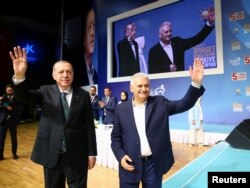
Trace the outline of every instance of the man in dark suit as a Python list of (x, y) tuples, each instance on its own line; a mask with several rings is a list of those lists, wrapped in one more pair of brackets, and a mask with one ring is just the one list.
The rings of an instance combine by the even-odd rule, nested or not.
[(169, 72), (178, 71), (184, 71), (185, 67), (184, 63), (185, 51), (191, 48), (200, 43), (211, 33), (214, 28), (214, 23), (215, 19), (213, 6), (211, 7), (208, 12), (207, 20), (207, 24), (205, 24), (201, 31), (194, 36), (190, 38), (185, 39), (180, 37), (172, 37), (172, 27), (170, 22), (163, 22), (159, 29), (159, 42), (155, 45), (149, 50), (148, 63), (148, 72), (149, 74)]
[(2, 96), (0, 96), (0, 125), (4, 122), (6, 113), (6, 109), (4, 107), (2, 100)]
[[(67, 179), (68, 187), (87, 188), (87, 179), (88, 169), (92, 169), (95, 165), (97, 152), (95, 130), (91, 105), (89, 94), (88, 92), (78, 87), (72, 85), (74, 74), (72, 65), (67, 61), (62, 60), (54, 63), (52, 75), (57, 84), (52, 85), (43, 85), (37, 90), (30, 90), (28, 80), (25, 76), (28, 67), (25, 49), (19, 46), (14, 48), (14, 50), (9, 53), (13, 63), (14, 74), (13, 79), (16, 96), (19, 100), (31, 104), (39, 104), (42, 109), (37, 135), (31, 156), (31, 160), (38, 164), (43, 165), (44, 169), (45, 187), (48, 188), (64, 188), (66, 179)], [(65, 98), (61, 98), (63, 93)]]
[(95, 120), (98, 121), (99, 121), (99, 112), (100, 108), (99, 103), (100, 99), (98, 95), (96, 93), (96, 86), (92, 85), (94, 86), (90, 86), (89, 93), (90, 93), (91, 103), (93, 114)]
[(104, 96), (99, 103), (100, 107), (103, 112), (102, 119), (103, 117), (102, 122), (104, 124), (113, 124), (114, 120), (114, 115), (115, 109), (117, 105), (117, 97), (113, 96), (112, 93), (111, 88), (107, 87), (105, 87), (104, 90)]
[(134, 40), (136, 31), (135, 25), (134, 23), (130, 23), (126, 25), (125, 32), (125, 37), (120, 41), (119, 41), (117, 46), (119, 62), (119, 76), (130, 76), (137, 72), (140, 72), (139, 56), (138, 45), (136, 41)]
[(129, 100), (117, 106), (115, 112), (114, 126), (111, 135), (111, 146), (115, 156), (119, 162), (119, 166), (120, 188), (139, 188), (140, 181), (142, 183), (142, 187), (148, 187), (161, 188), (162, 182), (162, 176), (170, 169), (174, 162), (173, 154), (169, 130), (169, 116), (186, 111), (191, 108), (199, 97), (203, 94), (205, 90), (201, 84), (204, 73), (204, 68), (202, 63), (199, 59), (195, 59), (193, 66), (189, 70), (192, 82), (185, 96), (180, 100), (169, 100), (161, 96), (149, 96), (150, 92), (150, 82), (148, 76), (143, 73), (137, 73), (133, 75), (130, 84), (130, 89), (133, 94), (132, 100)]
[(4, 160), (4, 154), (3, 156), (4, 151), (5, 141), (8, 129), (9, 129), (10, 134), (11, 138), (12, 151), (12, 155), (13, 159), (18, 159), (19, 157), (17, 154), (17, 148), (18, 144), (17, 139), (17, 128), (19, 120), (20, 113), (21, 111), (21, 107), (19, 103), (17, 101), (13, 91), (13, 86), (11, 85), (7, 85), (5, 90), (5, 94), (2, 94), (4, 95), (0, 97), (1, 102), (0, 113), (0, 160)]

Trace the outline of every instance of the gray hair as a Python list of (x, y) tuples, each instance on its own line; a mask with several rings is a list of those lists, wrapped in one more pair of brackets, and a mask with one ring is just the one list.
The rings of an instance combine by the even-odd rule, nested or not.
[(140, 77), (148, 79), (150, 82), (148, 75), (142, 72), (137, 72), (139, 73), (134, 73), (136, 74), (132, 75), (130, 82), (130, 85), (133, 85), (135, 80)]
[(171, 22), (166, 21), (162, 23), (159, 28), (159, 33), (161, 33), (162, 29), (162, 27), (166, 26), (166, 25), (171, 27)]
[(68, 61), (64, 60), (60, 60), (56, 62), (55, 62), (53, 66), (52, 70), (54, 73), (56, 65), (60, 63), (67, 63), (71, 65), (72, 69), (73, 73), (74, 72), (72, 64)]

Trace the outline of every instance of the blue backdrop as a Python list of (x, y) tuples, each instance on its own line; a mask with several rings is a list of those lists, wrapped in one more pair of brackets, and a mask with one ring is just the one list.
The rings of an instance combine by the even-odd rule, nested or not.
[[(210, 75), (205, 76), (203, 85), (207, 89), (203, 97), (202, 105), (204, 113), (204, 122), (209, 124), (238, 125), (242, 120), (250, 118), (250, 84), (248, 76), (250, 73), (249, 63), (250, 55), (250, 5), (248, 0), (215, 0), (221, 2), (221, 10), (223, 53), (224, 74)], [(98, 65), (100, 74), (99, 75), (99, 95), (103, 97), (103, 90), (105, 86), (111, 87), (114, 95), (119, 98), (121, 89), (127, 89), (129, 92), (129, 82), (107, 83), (107, 63), (112, 63), (107, 61), (107, 18), (139, 7), (146, 4), (151, 3), (151, 1), (131, 1), (133, 0), (123, 1), (109, 0), (99, 4), (98, 21), (99, 28), (98, 32), (99, 40), (98, 57), (99, 63)], [(204, 4), (204, 8), (211, 4), (205, 3), (209, 1), (190, 0), (180, 1), (184, 4), (188, 3), (193, 5), (194, 9), (191, 21), (189, 15), (185, 15), (185, 9), (181, 9), (173, 16), (180, 17), (180, 23), (174, 23), (174, 36), (179, 34), (189, 36), (200, 29), (202, 22), (199, 15)], [(151, 82), (152, 93), (163, 85), (165, 89), (165, 97), (175, 100), (181, 98), (185, 93), (191, 82), (190, 77), (179, 77), (175, 78), (153, 79)], [(171, 123), (178, 122), (187, 123), (187, 112), (170, 117)], [(147, 35), (147, 37), (151, 37), (154, 42), (157, 40), (157, 31), (153, 32), (139, 33), (144, 31), (139, 28), (137, 35)], [(172, 20), (171, 14), (166, 17), (157, 18), (155, 22), (156, 26), (154, 28), (158, 29), (159, 22), (166, 19)], [(110, 7), (112, 4), (112, 10)]]

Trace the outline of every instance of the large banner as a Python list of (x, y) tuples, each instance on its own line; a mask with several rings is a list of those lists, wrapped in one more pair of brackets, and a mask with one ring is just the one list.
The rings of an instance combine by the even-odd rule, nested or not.
[[(107, 32), (108, 44), (108, 61), (107, 65), (108, 73), (107, 78), (108, 82), (115, 82), (128, 81), (130, 76), (136, 72), (143, 72), (148, 73), (151, 79), (171, 78), (188, 76), (188, 70), (193, 61), (194, 57), (200, 57), (203, 61), (206, 69), (205, 74), (223, 74), (222, 47), (216, 45), (221, 43), (221, 33), (217, 32), (220, 27), (221, 22), (217, 18), (215, 29), (204, 28), (210, 23), (208, 17), (211, 12), (215, 13), (220, 7), (212, 0), (202, 0), (204, 1), (193, 0), (191, 4), (190, 1), (175, 1), (169, 0), (154, 3), (108, 18)], [(171, 40), (172, 52), (172, 56), (163, 51), (163, 46), (165, 51), (167, 50), (162, 40)], [(132, 47), (129, 46), (129, 41), (132, 41)], [(136, 63), (140, 66), (135, 66)]]
[(77, 85), (82, 86), (87, 86), (91, 85), (98, 84), (98, 72), (97, 53), (96, 28), (96, 5), (94, 0), (83, 1), (75, 2), (74, 8), (72, 10), (72, 1), (65, 1), (70, 4), (70, 6), (66, 4), (65, 7), (64, 25), (63, 40), (63, 58), (70, 61), (73, 64), (75, 72), (75, 81)]

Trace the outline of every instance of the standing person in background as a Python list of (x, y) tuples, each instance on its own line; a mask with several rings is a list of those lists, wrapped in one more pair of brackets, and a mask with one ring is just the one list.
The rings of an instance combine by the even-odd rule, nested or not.
[(17, 101), (15, 95), (14, 96), (13, 86), (11, 85), (7, 85), (5, 90), (5, 94), (4, 94), (0, 97), (1, 103), (1, 107), (0, 111), (1, 115), (0, 122), (0, 160), (4, 160), (4, 154), (3, 156), (4, 151), (5, 141), (8, 129), (9, 129), (10, 134), (11, 138), (12, 152), (12, 156), (15, 160), (19, 158), (17, 154), (18, 141), (17, 140), (17, 128), (19, 120), (20, 113), (21, 111), (21, 107)]
[(123, 90), (123, 92), (122, 90), (120, 96), (121, 100), (117, 103), (120, 104), (128, 100), (128, 92)]
[(104, 90), (104, 96), (99, 103), (100, 107), (103, 111), (102, 122), (104, 124), (113, 124), (114, 122), (114, 116), (115, 110), (117, 103), (117, 99), (114, 95), (113, 97), (112, 94), (111, 88), (107, 87), (105, 87)]
[(96, 121), (99, 121), (99, 108), (100, 110), (99, 103), (100, 99), (98, 95), (96, 93), (96, 86), (90, 86), (90, 90), (89, 90), (91, 101), (92, 110), (93, 112), (93, 116)]
[(184, 63), (185, 51), (191, 48), (200, 43), (211, 33), (214, 28), (215, 17), (214, 8), (213, 6), (208, 9), (207, 22), (204, 26), (201, 31), (194, 36), (190, 38), (185, 39), (180, 37), (172, 37), (172, 27), (171, 22), (163, 22), (159, 28), (159, 42), (155, 45), (149, 50), (148, 65), (148, 74), (159, 73), (178, 71), (184, 71), (185, 67)]
[(52, 85), (44, 85), (36, 90), (31, 90), (29, 80), (26, 76), (26, 72), (28, 67), (26, 50), (18, 46), (9, 52), (13, 63), (14, 77), (13, 75), (14, 89), (16, 96), (20, 101), (34, 105), (39, 104), (42, 109), (37, 135), (31, 156), (31, 160), (36, 163), (42, 165), (44, 170), (45, 188), (64, 188), (67, 180), (68, 187), (83, 188), (87, 188), (87, 181), (88, 169), (92, 169), (95, 165), (97, 152), (95, 129), (89, 94), (88, 92), (78, 87), (72, 85), (74, 74), (73, 68), (69, 61), (60, 60), (53, 65), (52, 76), (56, 83)]
[(111, 147), (115, 156), (119, 163), (119, 168), (120, 188), (139, 188), (140, 182), (142, 183), (143, 188), (162, 188), (162, 178), (163, 174), (167, 173), (174, 163), (174, 159), (170, 137), (169, 128), (169, 116), (189, 110), (195, 103), (198, 98), (204, 93), (205, 89), (201, 84), (203, 79), (204, 72), (204, 68), (202, 63), (199, 59), (195, 59), (193, 66), (189, 68), (190, 77), (192, 81), (187, 92), (183, 98), (179, 100), (169, 100), (162, 96), (149, 96), (150, 92), (150, 82), (147, 74), (141, 73), (137, 73), (132, 76), (130, 83), (130, 90), (133, 94), (132, 99), (127, 102), (117, 105), (115, 112), (114, 126), (111, 135)]
[(201, 105), (201, 96), (196, 102), (194, 106), (188, 111), (189, 132), (189, 146), (197, 145), (199, 146), (203, 146), (203, 139), (204, 135), (203, 128), (203, 113)]
[(139, 53), (138, 47), (138, 43), (135, 40), (136, 28), (135, 23), (130, 23), (126, 25), (125, 30), (125, 37), (120, 41), (119, 41), (117, 46), (119, 65), (119, 76), (130, 76), (137, 72), (140, 72)]

